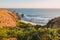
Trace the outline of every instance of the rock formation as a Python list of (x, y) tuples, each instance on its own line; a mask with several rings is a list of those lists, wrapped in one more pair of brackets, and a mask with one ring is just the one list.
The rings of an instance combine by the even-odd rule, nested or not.
[(3, 27), (1, 26), (6, 27), (12, 27), (10, 26), (15, 27), (16, 26), (16, 22), (18, 18), (15, 11), (8, 10), (4, 9), (0, 9), (0, 27)]
[(51, 20), (47, 23), (47, 27), (54, 28), (59, 28), (60, 26), (60, 17), (56, 17), (58, 18), (55, 18)]

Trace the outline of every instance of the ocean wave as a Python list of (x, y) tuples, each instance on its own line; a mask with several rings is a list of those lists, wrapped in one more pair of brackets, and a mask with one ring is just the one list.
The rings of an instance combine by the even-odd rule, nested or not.
[(24, 14), (24, 18), (21, 19), (27, 21), (28, 21), (36, 23), (42, 23), (46, 24), (51, 18), (46, 17), (48, 18), (40, 17), (29, 17), (25, 15)]

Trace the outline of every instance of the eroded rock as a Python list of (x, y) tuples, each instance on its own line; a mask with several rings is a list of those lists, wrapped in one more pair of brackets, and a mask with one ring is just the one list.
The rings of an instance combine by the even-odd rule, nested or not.
[(3, 27), (1, 26), (6, 27), (12, 27), (10, 26), (15, 27), (16, 26), (16, 22), (18, 18), (16, 14), (16, 12), (9, 10), (4, 9), (0, 9), (0, 26)]

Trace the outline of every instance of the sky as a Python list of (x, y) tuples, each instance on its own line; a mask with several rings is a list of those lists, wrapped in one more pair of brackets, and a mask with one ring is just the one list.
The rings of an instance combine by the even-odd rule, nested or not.
[(0, 8), (60, 8), (60, 0), (0, 0)]

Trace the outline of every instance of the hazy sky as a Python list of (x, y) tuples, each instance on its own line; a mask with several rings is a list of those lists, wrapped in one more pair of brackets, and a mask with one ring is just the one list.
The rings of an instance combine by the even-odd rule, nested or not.
[(60, 8), (60, 0), (0, 0), (0, 8)]

